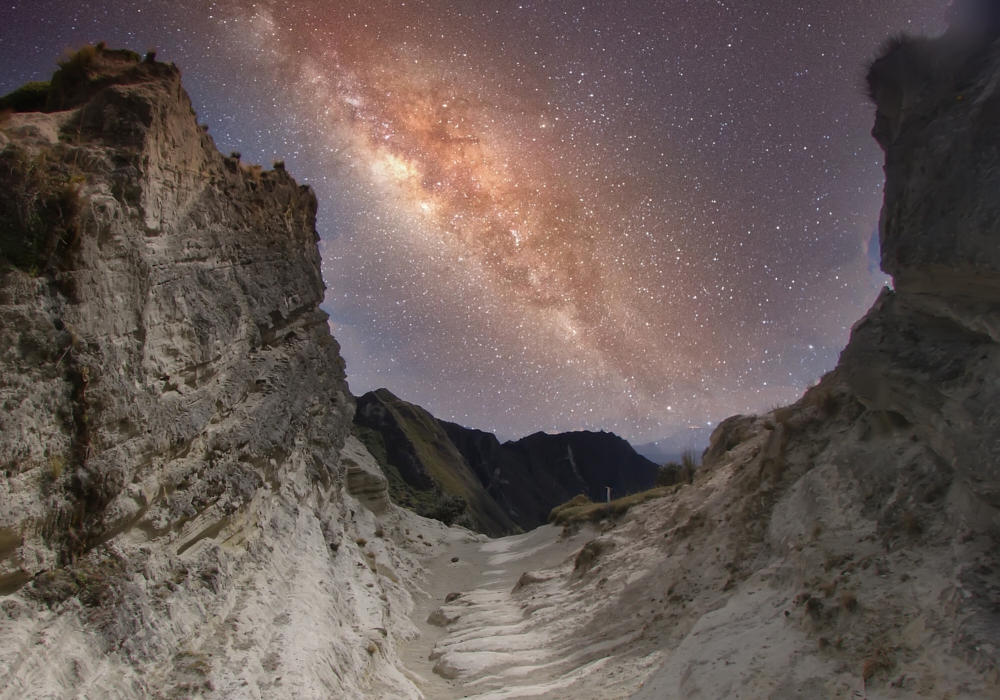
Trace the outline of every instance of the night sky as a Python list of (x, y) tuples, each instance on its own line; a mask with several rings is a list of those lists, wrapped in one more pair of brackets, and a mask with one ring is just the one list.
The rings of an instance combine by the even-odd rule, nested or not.
[(0, 93), (50, 75), (64, 49), (103, 40), (178, 63), (198, 114), (221, 150), (267, 165), (277, 158), (319, 195), (324, 277), (332, 330), (342, 345), (354, 394), (383, 386), (443, 418), (513, 437), (540, 430), (607, 429), (639, 442), (793, 400), (835, 362), (853, 323), (865, 312), (885, 280), (872, 262), (882, 186), (881, 153), (869, 135), (874, 111), (863, 90), (865, 67), (890, 33), (940, 32), (947, 0), (758, 0), (563, 1), (373, 0), (146, 1), (0, 0)]

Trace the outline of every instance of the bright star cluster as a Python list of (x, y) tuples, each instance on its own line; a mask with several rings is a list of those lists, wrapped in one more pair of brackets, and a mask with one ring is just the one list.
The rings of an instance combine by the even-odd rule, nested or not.
[(46, 76), (62, 47), (103, 39), (179, 63), (199, 114), (220, 147), (263, 162), (280, 159), (321, 197), (320, 230), (331, 328), (341, 343), (355, 394), (382, 386), (442, 417), (512, 437), (537, 430), (609, 429), (639, 442), (791, 400), (835, 363), (853, 322), (862, 315), (884, 281), (871, 263), (881, 195), (881, 154), (868, 134), (874, 113), (862, 90), (865, 66), (889, 33), (939, 31), (947, 0), (886, 0), (880, 3), (702, 0), (629, 1), (271, 0), (108, 2), (56, 0), (9, 0), (0, 10), (0, 57), (7, 68), (0, 90)]

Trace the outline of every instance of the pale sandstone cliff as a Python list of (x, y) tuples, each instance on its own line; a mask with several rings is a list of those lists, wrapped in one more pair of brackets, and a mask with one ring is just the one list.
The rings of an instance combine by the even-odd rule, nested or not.
[(319, 305), (323, 297), (315, 228), (316, 199), (280, 168), (264, 172), (220, 155), (195, 117), (176, 68), (120, 52), (89, 50), (63, 71), (44, 112), (7, 114), (0, 123), (0, 187), (5, 188), (3, 215), (33, 235), (48, 223), (55, 236), (20, 248), (5, 237), (7, 267), (0, 275), (0, 607), (0, 698), (115, 697), (417, 697), (396, 659), (395, 643), (416, 633), (406, 616), (419, 567), (402, 545), (431, 550), (455, 532), (404, 514), (387, 503), (384, 479), (368, 453), (349, 433), (354, 404), (344, 379), (344, 364)]

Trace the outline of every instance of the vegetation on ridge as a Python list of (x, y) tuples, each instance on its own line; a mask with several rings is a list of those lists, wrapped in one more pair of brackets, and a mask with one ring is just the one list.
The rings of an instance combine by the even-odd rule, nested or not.
[(671, 461), (661, 466), (657, 475), (656, 486), (659, 487), (671, 486), (676, 484), (685, 483), (689, 484), (693, 483), (694, 475), (698, 467), (698, 459), (696, 455), (693, 451), (688, 450), (683, 452), (680, 463)]
[(674, 494), (677, 490), (677, 485), (668, 487), (659, 487), (613, 500), (609, 503), (596, 503), (592, 501), (585, 495), (581, 494), (552, 510), (549, 517), (549, 523), (559, 526), (568, 526), (587, 523), (596, 523), (606, 519), (615, 520), (624, 516), (631, 508), (653, 500)]
[(586, 523), (596, 523), (606, 519), (616, 520), (624, 516), (632, 507), (673, 494), (683, 485), (692, 483), (698, 466), (696, 454), (690, 451), (684, 451), (681, 463), (669, 462), (660, 467), (655, 488), (632, 494), (613, 500), (609, 503), (595, 503), (584, 494), (577, 495), (572, 499), (554, 508), (549, 515), (548, 522), (560, 526), (571, 526)]
[(446, 493), (439, 488), (419, 489), (407, 483), (396, 466), (389, 461), (383, 435), (379, 431), (353, 422), (352, 429), (355, 435), (375, 458), (387, 480), (390, 500), (397, 505), (410, 509), (422, 516), (438, 520), (448, 525), (459, 524), (474, 529), (467, 513), (467, 502), (463, 498)]
[(137, 52), (121, 49), (108, 49), (103, 41), (95, 45), (85, 45), (75, 52), (71, 51), (57, 62), (59, 67), (50, 81), (37, 81), (28, 83), (0, 98), (0, 113), (8, 111), (19, 112), (50, 112), (66, 108), (65, 101), (82, 86), (104, 76), (109, 65), (126, 66), (139, 63), (143, 60)]
[(5, 95), (0, 98), (0, 112), (5, 111), (22, 112), (43, 111), (46, 105), (51, 85), (49, 81), (37, 81), (28, 83)]

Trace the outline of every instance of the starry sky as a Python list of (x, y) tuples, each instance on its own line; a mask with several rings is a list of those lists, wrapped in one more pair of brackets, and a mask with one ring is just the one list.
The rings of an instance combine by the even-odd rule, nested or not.
[(331, 328), (343, 347), (351, 389), (356, 395), (382, 386), (446, 419), (513, 437), (540, 430), (607, 429), (638, 443), (791, 401), (834, 364), (854, 322), (867, 310), (885, 279), (877, 270), (877, 225), (882, 186), (881, 153), (869, 135), (874, 111), (863, 91), (865, 67), (890, 33), (940, 32), (947, 0), (640, 0), (255, 0), (0, 0), (0, 93), (50, 75), (64, 49), (104, 40), (179, 64), (196, 110), (220, 149), (266, 165), (280, 158), (296, 178), (313, 186), (320, 200), (319, 228)]

